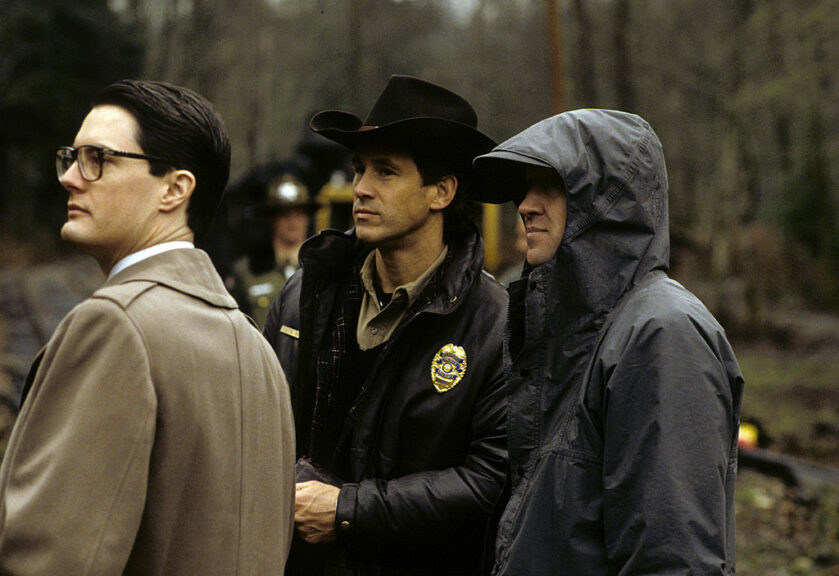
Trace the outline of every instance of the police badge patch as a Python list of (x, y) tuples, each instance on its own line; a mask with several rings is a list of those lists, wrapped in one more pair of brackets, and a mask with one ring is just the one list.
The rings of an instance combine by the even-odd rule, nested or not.
[(465, 351), (462, 347), (451, 344), (447, 344), (440, 349), (433, 358), (431, 365), (431, 376), (432, 382), (437, 391), (441, 393), (445, 392), (453, 388), (462, 378), (465, 374), (467, 367), (467, 360)]

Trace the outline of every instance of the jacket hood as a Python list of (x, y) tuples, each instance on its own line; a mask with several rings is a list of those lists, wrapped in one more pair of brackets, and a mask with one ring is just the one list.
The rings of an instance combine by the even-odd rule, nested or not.
[(482, 201), (495, 203), (510, 200), (519, 203), (526, 193), (523, 172), (526, 165), (546, 166), (556, 170), (565, 185), (568, 206), (565, 232), (560, 247), (550, 261), (531, 270), (531, 279), (543, 279), (559, 289), (558, 298), (566, 320), (592, 314), (598, 316), (612, 308), (619, 298), (649, 271), (669, 269), (668, 181), (661, 143), (649, 124), (637, 115), (611, 110), (585, 109), (563, 113), (541, 121), (496, 147), (492, 152), (476, 158), (475, 165), (485, 181)]

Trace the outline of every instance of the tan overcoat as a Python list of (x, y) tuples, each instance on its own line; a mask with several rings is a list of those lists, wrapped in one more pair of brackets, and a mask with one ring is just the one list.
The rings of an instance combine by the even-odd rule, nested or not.
[(34, 363), (25, 397), (0, 472), (0, 575), (259, 575), (282, 574), (291, 538), (294, 490), (294, 434), (287, 385), (276, 356), (225, 289), (208, 256), (198, 249), (177, 249), (151, 257), (120, 272), (66, 316)]

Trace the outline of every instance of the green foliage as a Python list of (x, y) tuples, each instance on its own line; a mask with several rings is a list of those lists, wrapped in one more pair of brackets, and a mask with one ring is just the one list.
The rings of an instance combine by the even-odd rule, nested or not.
[(811, 136), (806, 147), (802, 149), (789, 175), (786, 188), (790, 191), (785, 217), (786, 223), (792, 236), (804, 246), (812, 256), (832, 251), (837, 233), (836, 204), (831, 193), (828, 171), (823, 151), (823, 142), (821, 122), (817, 114), (811, 121)]
[(836, 199), (833, 194), (824, 152), (824, 137), (820, 114), (814, 112), (810, 121), (809, 136), (793, 164), (787, 180), (783, 219), (790, 236), (804, 248), (808, 265), (802, 280), (805, 296), (818, 306), (828, 306), (839, 309), (839, 223)]

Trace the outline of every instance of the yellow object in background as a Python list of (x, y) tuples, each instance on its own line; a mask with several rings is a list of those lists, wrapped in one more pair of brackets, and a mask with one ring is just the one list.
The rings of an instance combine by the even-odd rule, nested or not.
[(756, 448), (758, 444), (758, 430), (756, 426), (748, 423), (741, 423), (739, 429), (738, 446), (742, 448)]

